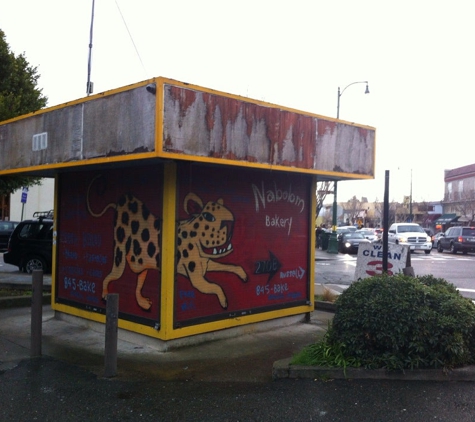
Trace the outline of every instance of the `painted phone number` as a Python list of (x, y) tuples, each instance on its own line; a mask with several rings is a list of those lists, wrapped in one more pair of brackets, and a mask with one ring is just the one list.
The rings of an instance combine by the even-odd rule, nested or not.
[(82, 292), (95, 293), (95, 283), (93, 282), (82, 280), (77, 280), (74, 278), (68, 277), (64, 277), (64, 287), (66, 290), (70, 289), (75, 291), (77, 290)]

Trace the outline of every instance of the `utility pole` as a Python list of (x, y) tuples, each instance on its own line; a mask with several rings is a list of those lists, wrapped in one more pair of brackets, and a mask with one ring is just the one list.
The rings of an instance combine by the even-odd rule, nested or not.
[(89, 96), (92, 92), (93, 94), (93, 83), (90, 79), (91, 75), (92, 59), (93, 35), (94, 12), (95, 8), (95, 0), (92, 0), (92, 10), (91, 17), (90, 30), (89, 51), (88, 62), (87, 83), (87, 96)]

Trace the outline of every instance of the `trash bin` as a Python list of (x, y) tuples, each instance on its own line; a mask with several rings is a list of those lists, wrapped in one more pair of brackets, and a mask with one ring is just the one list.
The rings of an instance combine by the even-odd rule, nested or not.
[(320, 243), (323, 251), (328, 249), (329, 241), (331, 234), (331, 232), (322, 232), (320, 235)]

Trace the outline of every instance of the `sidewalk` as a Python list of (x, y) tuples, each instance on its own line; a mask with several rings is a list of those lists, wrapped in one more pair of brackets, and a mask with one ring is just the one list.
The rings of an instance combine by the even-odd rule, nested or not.
[[(311, 313), (309, 323), (302, 322), (280, 327), (276, 326), (268, 331), (256, 332), (251, 325), (247, 334), (182, 348), (164, 353), (153, 347), (153, 339), (125, 331), (120, 329), (117, 354), (118, 378), (123, 379), (135, 378), (164, 380), (195, 379), (214, 380), (272, 380), (272, 366), (275, 361), (291, 356), (324, 335), (333, 313), (319, 310)], [(82, 367), (101, 377), (104, 371), (105, 326), (101, 324), (93, 324), (93, 330), (90, 322), (76, 318), (57, 318), (49, 305), (43, 307), (42, 340), (42, 354)], [(24, 298), (19, 308), (0, 309), (0, 372), (15, 367), (21, 360), (30, 358), (30, 340), (31, 312), (29, 304), (25, 305)], [(15, 266), (1, 265), (0, 270), (0, 284), (17, 287), (22, 286), (27, 287), (31, 286), (32, 276), (18, 271)], [(43, 280), (46, 291), (51, 288), (51, 275), (45, 275)]]
[[(164, 352), (153, 346), (153, 339), (119, 329), (117, 355), (118, 379), (180, 380), (195, 379), (207, 381), (235, 381), (250, 382), (269, 381), (274, 378), (318, 378), (318, 374), (325, 378), (329, 376), (312, 368), (289, 368), (289, 360), (294, 354), (323, 337), (334, 314), (328, 310), (318, 308), (309, 314), (309, 322), (299, 322), (284, 326), (276, 325), (267, 331), (255, 331), (251, 325), (247, 334), (217, 340)], [(105, 326), (76, 318), (56, 318), (49, 304), (43, 308), (42, 322), (42, 354), (84, 368), (102, 378), (104, 371)], [(16, 367), (22, 360), (30, 358), (30, 345), (31, 309), (23, 303), (23, 307), (0, 309), (0, 372)], [(450, 378), (439, 373), (418, 372), (416, 379), (475, 380), (475, 369), (465, 367), (463, 371), (455, 371)], [(15, 272), (0, 272), (0, 283), (31, 284), (31, 276)], [(344, 378), (343, 371), (333, 371), (330, 378)], [(368, 375), (352, 372), (352, 378), (364, 378)], [(328, 259), (340, 259), (345, 257), (328, 253)], [(325, 252), (319, 251), (323, 259), (327, 257)], [(381, 372), (376, 378), (386, 378)]]
[[(254, 332), (251, 325), (248, 334), (179, 349), (164, 353), (153, 348), (153, 341), (138, 335), (133, 336), (133, 343), (123, 339), (130, 339), (130, 333), (119, 330), (118, 357), (118, 378), (141, 376), (160, 379), (177, 379), (189, 377), (204, 379), (216, 377), (237, 380), (262, 379), (270, 380), (272, 376), (272, 367), (274, 362), (291, 356), (324, 335), (329, 323), (333, 317), (332, 311), (319, 309), (312, 312), (308, 323), (302, 322), (287, 326), (273, 328), (268, 331)], [(103, 372), (105, 327), (98, 324), (92, 330), (88, 321), (61, 319), (56, 318), (50, 306), (43, 306), (43, 355), (52, 357), (79, 365), (101, 377)], [(0, 317), (3, 322), (0, 326), (0, 371), (13, 367), (23, 359), (29, 358), (31, 310), (23, 298), (19, 308), (0, 309)], [(14, 267), (4, 264), (1, 259), (0, 274), (0, 285), (26, 288), (31, 286), (32, 276), (21, 272)], [(332, 254), (318, 249), (315, 260), (333, 260), (340, 259), (342, 255)], [(44, 291), (51, 290), (51, 275), (43, 275)], [(317, 284), (316, 289), (317, 295), (322, 286)], [(221, 367), (218, 375), (213, 368)], [(182, 362), (189, 362), (184, 370)], [(231, 356), (233, 364), (229, 365)]]
[[(236, 337), (218, 340), (165, 352), (161, 352), (154, 348), (151, 342), (145, 338), (140, 342), (140, 336), (135, 336), (136, 342), (127, 341), (119, 332), (117, 355), (118, 379), (125, 379), (175, 380), (196, 379), (207, 381), (219, 380), (248, 381), (268, 381), (272, 379), (272, 369), (274, 362), (291, 356), (324, 335), (329, 322), (333, 316), (331, 312), (313, 311), (309, 323), (303, 322), (262, 332), (254, 332)], [(84, 368), (100, 377), (104, 374), (104, 354), (105, 334), (90, 328), (86, 324), (72, 323), (56, 318), (50, 306), (43, 306), (42, 355), (52, 357)], [(0, 373), (17, 365), (21, 360), (30, 358), (30, 332), (31, 310), (27, 307), (8, 309), (0, 309)]]

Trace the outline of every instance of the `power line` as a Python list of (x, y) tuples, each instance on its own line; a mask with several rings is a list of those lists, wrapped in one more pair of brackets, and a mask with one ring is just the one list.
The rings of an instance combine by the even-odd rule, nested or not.
[(117, 7), (128, 33), (137, 55), (139, 59), (143, 69), (145, 73), (145, 77), (147, 77), (148, 73), (145, 67), (139, 52), (137, 48), (131, 33), (129, 29), (126, 21), (123, 15), (117, 0), (115, 0), (115, 3)]

